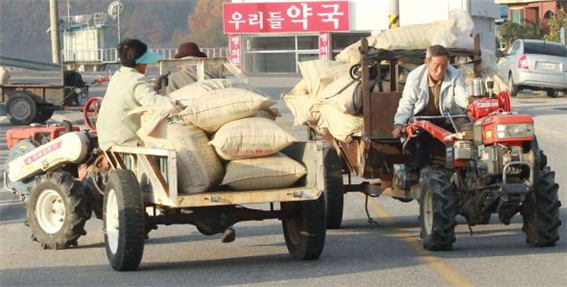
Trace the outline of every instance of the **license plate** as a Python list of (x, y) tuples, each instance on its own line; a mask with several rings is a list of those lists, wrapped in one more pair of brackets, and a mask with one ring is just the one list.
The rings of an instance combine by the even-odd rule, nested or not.
[(540, 63), (540, 67), (543, 69), (551, 70), (555, 70), (555, 66), (556, 67), (554, 63)]

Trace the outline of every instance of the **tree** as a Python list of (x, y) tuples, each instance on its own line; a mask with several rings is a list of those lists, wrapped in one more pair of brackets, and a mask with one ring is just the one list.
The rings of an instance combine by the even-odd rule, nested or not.
[(548, 34), (544, 35), (543, 39), (549, 41), (560, 42), (560, 30), (563, 26), (566, 30), (567, 28), (567, 16), (565, 10), (561, 9), (549, 20), (548, 28), (549, 26), (549, 30)]
[(187, 18), (187, 22), (190, 33), (186, 36), (180, 37), (179, 41), (189, 41), (197, 43), (201, 47), (223, 47), (227, 45), (227, 36), (223, 34), (222, 9), (223, 4), (227, 0), (197, 0), (194, 7), (194, 13)]
[(502, 30), (502, 37), (505, 42), (508, 48), (515, 40), (520, 39), (541, 39), (542, 33), (538, 26), (529, 24), (521, 25), (510, 21), (503, 24)]

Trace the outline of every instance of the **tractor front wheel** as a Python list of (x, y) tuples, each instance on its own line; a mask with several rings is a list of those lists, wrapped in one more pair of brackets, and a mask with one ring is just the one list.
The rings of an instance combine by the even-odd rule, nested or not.
[(541, 247), (546, 247), (555, 246), (559, 238), (559, 234), (558, 230), (561, 223), (559, 216), (559, 209), (561, 204), (558, 198), (558, 190), (559, 186), (555, 181), (555, 172), (549, 170), (549, 168), (545, 168), (537, 176), (533, 191), (527, 194), (526, 200), (522, 203), (521, 210), (521, 214), (523, 218), (523, 231), (526, 235), (526, 243), (532, 246)]
[(456, 239), (455, 235), (456, 217), (458, 210), (458, 203), (455, 197), (455, 193), (454, 186), (450, 183), (449, 178), (444, 171), (437, 170), (433, 170), (426, 168), (421, 171), (421, 177), (420, 184), (421, 188), (420, 207), (420, 219), (422, 243), (424, 248), (428, 250), (451, 250)]
[(86, 199), (81, 189), (81, 183), (75, 180), (71, 174), (67, 172), (55, 172), (39, 177), (35, 185), (31, 190), (29, 199), (26, 206), (27, 212), (27, 223), (32, 231), (32, 239), (40, 243), (43, 249), (63, 249), (73, 245), (77, 245), (77, 239), (81, 236), (86, 234), (84, 227), (86, 221), (90, 218), (90, 214), (87, 214)]

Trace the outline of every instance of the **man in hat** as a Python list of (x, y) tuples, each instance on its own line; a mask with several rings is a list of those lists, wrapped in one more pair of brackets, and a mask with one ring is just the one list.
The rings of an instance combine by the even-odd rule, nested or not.
[[(166, 88), (166, 93), (168, 94), (187, 85), (198, 81), (196, 67), (193, 65), (184, 65), (179, 67), (179, 70), (175, 72), (168, 76), (168, 84)], [(196, 58), (207, 58), (206, 54), (200, 51), (199, 47), (195, 43), (191, 42), (185, 42), (180, 45), (177, 54), (173, 57), (176, 59), (181, 59), (193, 57)], [(205, 71), (205, 78), (220, 78), (223, 76), (217, 74)]]

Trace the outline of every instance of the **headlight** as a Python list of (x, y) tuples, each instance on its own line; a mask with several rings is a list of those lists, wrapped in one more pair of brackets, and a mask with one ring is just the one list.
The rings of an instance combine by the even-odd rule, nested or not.
[(496, 125), (496, 138), (502, 139), (503, 138), (519, 138), (534, 137), (533, 124), (509, 124), (505, 125)]

